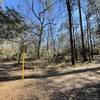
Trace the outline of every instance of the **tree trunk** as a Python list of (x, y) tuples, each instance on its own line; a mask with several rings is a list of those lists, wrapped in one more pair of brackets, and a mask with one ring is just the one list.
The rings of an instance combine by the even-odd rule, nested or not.
[(41, 42), (41, 34), (40, 34), (38, 43), (37, 52), (37, 57), (39, 60), (40, 56), (40, 52)]
[(18, 64), (20, 64), (20, 60), (22, 55), (22, 53), (21, 51), (18, 55)]
[(89, 34), (90, 30), (89, 32), (89, 26), (88, 17), (86, 16), (87, 29), (87, 40), (88, 46), (89, 58), (89, 62), (91, 62), (91, 55), (90, 44), (89, 41), (90, 40), (89, 36), (90, 38)]
[(82, 20), (81, 7), (80, 0), (78, 0), (79, 13), (80, 23), (80, 28), (81, 34), (82, 46), (82, 52), (83, 58), (83, 62), (87, 61), (86, 52), (84, 41), (84, 36), (83, 31)]
[(74, 30), (74, 26), (73, 29), (73, 40), (74, 48), (75, 60), (77, 60), (77, 54), (76, 43)]
[(49, 33), (48, 31), (47, 38), (47, 45), (46, 49), (48, 52), (49, 48)]
[(57, 50), (55, 48), (55, 43), (53, 35), (51, 23), (49, 27), (50, 27), (50, 33), (52, 38), (53, 50), (53, 51)]
[(93, 60), (93, 46), (91, 33), (90, 28), (90, 18), (89, 21), (89, 30), (90, 40), (89, 38), (90, 42), (91, 52), (91, 56)]
[(98, 28), (99, 31), (98, 36), (99, 34), (99, 41), (100, 39), (100, 14), (99, 10), (96, 10), (96, 16)]
[(74, 50), (73, 41), (72, 28), (72, 18), (71, 9), (70, 0), (66, 0), (67, 9), (68, 13), (69, 21), (69, 26), (70, 38), (70, 42), (71, 54), (71, 59), (72, 65), (75, 65), (75, 57)]

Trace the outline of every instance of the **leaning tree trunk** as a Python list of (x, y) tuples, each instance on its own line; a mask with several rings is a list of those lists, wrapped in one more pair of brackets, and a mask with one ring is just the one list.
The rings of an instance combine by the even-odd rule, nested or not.
[(78, 0), (79, 13), (80, 23), (80, 28), (81, 34), (82, 46), (82, 52), (83, 58), (83, 62), (87, 61), (86, 52), (86, 50), (84, 42), (84, 36), (83, 31), (82, 20), (81, 7), (80, 0)]
[(72, 65), (75, 65), (75, 57), (74, 50), (73, 41), (72, 28), (72, 18), (71, 9), (70, 0), (66, 0), (67, 9), (68, 13), (69, 21), (69, 26), (70, 38), (70, 42), (71, 54), (71, 59)]

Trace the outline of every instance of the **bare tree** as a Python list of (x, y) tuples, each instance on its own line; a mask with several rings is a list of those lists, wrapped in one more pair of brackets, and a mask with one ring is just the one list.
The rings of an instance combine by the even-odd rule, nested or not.
[[(40, 50), (42, 38), (42, 36), (44, 32), (45, 27), (50, 24), (55, 24), (51, 22), (46, 22), (46, 16), (47, 10), (55, 4), (55, 3), (50, 5), (47, 7), (45, 6), (45, 2), (40, 0), (37, 0), (40, 4), (42, 7), (39, 12), (36, 12), (34, 5), (34, 3), (37, 1), (33, 0), (32, 0), (31, 5), (27, 2), (29, 1), (25, 1), (25, 2), (30, 10), (31, 10), (32, 13), (39, 22), (37, 26), (36, 24), (36, 26), (38, 30), (38, 32), (36, 32), (37, 37), (38, 35), (38, 40), (37, 53), (37, 58), (40, 58)], [(32, 20), (31, 19), (31, 21), (32, 21)]]

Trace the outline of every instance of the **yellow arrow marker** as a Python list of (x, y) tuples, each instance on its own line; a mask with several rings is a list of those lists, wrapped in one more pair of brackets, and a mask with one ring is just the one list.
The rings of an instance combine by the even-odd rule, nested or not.
[(26, 56), (25, 52), (25, 48), (23, 46), (23, 50), (22, 59), (22, 81), (24, 78), (24, 72), (25, 60), (25, 54)]

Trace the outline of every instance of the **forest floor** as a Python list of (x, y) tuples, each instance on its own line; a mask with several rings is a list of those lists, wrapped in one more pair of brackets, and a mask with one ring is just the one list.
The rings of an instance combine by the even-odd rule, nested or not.
[(40, 68), (32, 67), (33, 66), (32, 64), (30, 69), (27, 66), (31, 64), (27, 64), (27, 65), (25, 69), (25, 79), (23, 80), (21, 80), (21, 65), (14, 64), (17, 62), (1, 62), (0, 65), (0, 100), (100, 100), (100, 56), (96, 56), (94, 61), (91, 63), (85, 63), (83, 64), (79, 63), (74, 66), (71, 66), (69, 63), (68, 65), (64, 63), (55, 65), (51, 65), (47, 67), (42, 69)]

